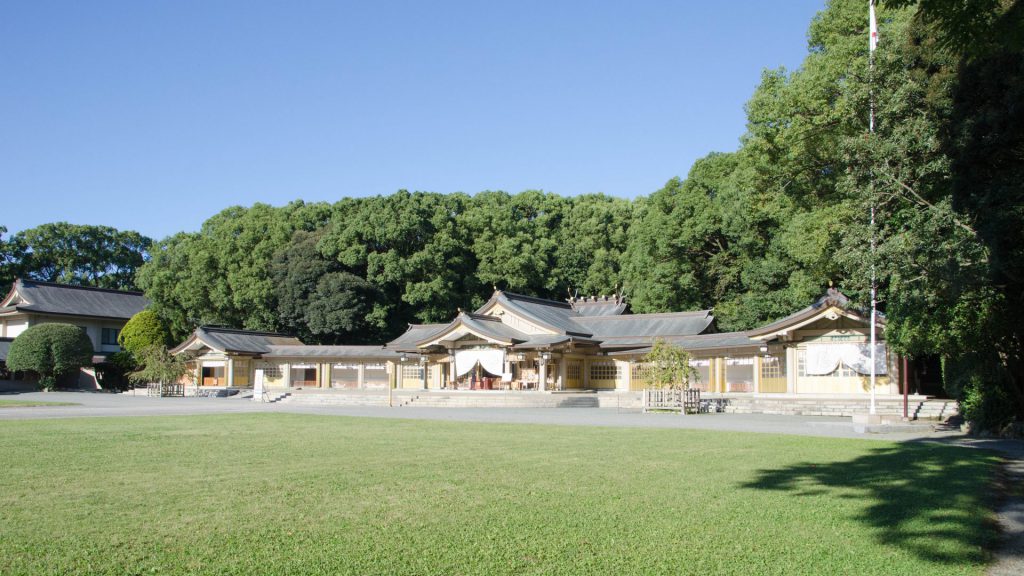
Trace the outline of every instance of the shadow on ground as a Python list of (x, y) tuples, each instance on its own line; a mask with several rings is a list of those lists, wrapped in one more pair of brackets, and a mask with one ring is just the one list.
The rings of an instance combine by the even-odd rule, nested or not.
[(998, 492), (995, 488), (1000, 459), (993, 452), (917, 442), (873, 448), (869, 454), (846, 461), (804, 462), (776, 469), (760, 470), (755, 479), (741, 486), (747, 489), (786, 491), (798, 497), (831, 494), (844, 498), (857, 498), (862, 505), (852, 508), (855, 519), (874, 531), (879, 542), (900, 548), (928, 561), (948, 565), (977, 564), (989, 561), (989, 553), (998, 536), (992, 511), (998, 503)]

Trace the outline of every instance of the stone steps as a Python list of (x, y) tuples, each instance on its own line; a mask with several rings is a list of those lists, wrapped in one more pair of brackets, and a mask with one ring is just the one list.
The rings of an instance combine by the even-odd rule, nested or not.
[[(847, 417), (868, 412), (870, 404), (868, 400), (852, 399), (795, 399), (747, 398), (727, 397), (726, 413), (753, 413), (791, 415), (826, 416)], [(908, 402), (908, 414), (911, 419), (930, 420), (946, 419), (956, 414), (958, 410), (955, 401), (936, 399), (914, 400)], [(876, 413), (883, 415), (903, 416), (903, 400), (885, 400), (876, 400)]]
[(297, 405), (332, 406), (388, 406), (388, 397), (387, 393), (363, 394), (328, 393), (322, 394), (308, 393), (290, 395), (281, 402)]
[(472, 408), (494, 407), (507, 408), (595, 408), (599, 406), (598, 399), (592, 394), (567, 395), (563, 394), (486, 394), (476, 395), (472, 393), (461, 394), (426, 393), (413, 395), (403, 399), (403, 406), (421, 407)]

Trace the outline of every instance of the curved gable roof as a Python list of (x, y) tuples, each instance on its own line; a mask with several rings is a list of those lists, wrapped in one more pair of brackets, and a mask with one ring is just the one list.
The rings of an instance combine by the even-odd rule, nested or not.
[(416, 343), (431, 337), (447, 327), (451, 323), (435, 323), (433, 324), (409, 324), (405, 333), (387, 343), (385, 347), (389, 349), (402, 350), (412, 350), (416, 349)]
[(415, 343), (417, 347), (428, 345), (459, 329), (463, 329), (483, 338), (509, 344), (524, 342), (531, 337), (501, 322), (499, 318), (490, 316), (460, 313), (453, 321), (442, 329)]
[(172, 355), (188, 350), (194, 350), (202, 346), (224, 353), (234, 353), (259, 355), (271, 352), (273, 346), (284, 346), (288, 345), (301, 346), (302, 342), (296, 338), (281, 334), (266, 332), (250, 331), (216, 327), (199, 327), (186, 341), (171, 350)]
[[(861, 311), (854, 308), (848, 298), (836, 288), (829, 288), (826, 294), (820, 297), (811, 305), (785, 317), (760, 327), (746, 331), (747, 335), (753, 338), (763, 338), (772, 336), (780, 332), (798, 328), (814, 321), (832, 310), (839, 314), (855, 320), (871, 323)], [(885, 324), (884, 315), (878, 314), (879, 324)]]
[(593, 336), (587, 329), (576, 322), (579, 316), (569, 303), (550, 300), (501, 291), (495, 292), (491, 299), (477, 310), (477, 315), (489, 309), (499, 302), (506, 308), (543, 327), (561, 334), (588, 337)]

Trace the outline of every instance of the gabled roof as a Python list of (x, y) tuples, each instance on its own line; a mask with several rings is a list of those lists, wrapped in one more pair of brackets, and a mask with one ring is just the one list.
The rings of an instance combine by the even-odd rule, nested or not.
[(406, 332), (386, 344), (385, 348), (396, 350), (416, 350), (416, 343), (437, 334), (449, 325), (449, 323), (437, 323), (435, 324), (409, 324)]
[(442, 329), (415, 343), (417, 347), (427, 345), (457, 331), (462, 330), (475, 334), (486, 339), (497, 341), (507, 345), (511, 345), (529, 340), (530, 336), (503, 323), (499, 317), (466, 313), (462, 312), (454, 320)]
[(479, 313), (489, 309), (498, 302), (506, 308), (543, 327), (561, 334), (566, 334), (587, 337), (593, 335), (575, 321), (579, 315), (568, 302), (561, 302), (507, 292), (499, 291), (495, 292), (491, 299), (476, 311)]
[(0, 314), (17, 312), (127, 320), (137, 313), (145, 309), (149, 302), (142, 293), (35, 281), (22, 279), (17, 279), (10, 291), (0, 304)]
[[(848, 297), (834, 287), (830, 287), (825, 294), (808, 307), (761, 327), (746, 331), (747, 335), (753, 338), (761, 338), (773, 335), (781, 331), (797, 328), (808, 323), (812, 322), (832, 309), (849, 318), (862, 321), (870, 322), (863, 312), (853, 307)], [(878, 314), (879, 324), (885, 324), (884, 315)]]
[(614, 340), (660, 337), (673, 337), (700, 334), (712, 328), (714, 320), (711, 309), (689, 312), (644, 314), (610, 316), (580, 317), (575, 321), (590, 331), (595, 339), (610, 343)]
[(197, 350), (205, 346), (218, 352), (243, 354), (262, 355), (270, 352), (273, 346), (288, 345), (302, 346), (302, 342), (296, 338), (281, 334), (266, 332), (250, 331), (216, 327), (199, 327), (187, 340), (170, 351), (175, 354), (190, 350)]

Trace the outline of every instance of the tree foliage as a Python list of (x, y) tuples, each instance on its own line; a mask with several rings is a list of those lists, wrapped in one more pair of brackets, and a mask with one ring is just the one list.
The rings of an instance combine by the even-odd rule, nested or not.
[(161, 317), (152, 310), (147, 309), (139, 312), (129, 319), (118, 335), (118, 343), (130, 354), (137, 357), (142, 350), (154, 346), (169, 346), (172, 341), (170, 331)]
[[(887, 338), (900, 354), (944, 356), (946, 387), (966, 401), (968, 416), (994, 427), (1013, 419), (1024, 420), (1024, 367), (1022, 357), (1024, 238), (1022, 78), (1021, 5), (1017, 1), (888, 0), (878, 10), (882, 42), (869, 67), (866, 4), (858, 0), (832, 0), (809, 24), (807, 57), (797, 70), (765, 70), (747, 105), (747, 129), (736, 152), (712, 153), (695, 163), (685, 179), (673, 178), (661, 189), (631, 202), (593, 194), (567, 198), (539, 191), (447, 195), (401, 191), (389, 196), (345, 199), (335, 204), (232, 207), (208, 220), (197, 234), (178, 234), (157, 244), (137, 280), (179, 337), (201, 323), (290, 331), (313, 341), (380, 341), (401, 333), (409, 322), (447, 321), (455, 309), (481, 304), (494, 288), (559, 299), (574, 291), (597, 294), (626, 290), (636, 312), (654, 312), (713, 307), (720, 328), (744, 330), (783, 316), (814, 300), (831, 279), (856, 301), (868, 303), (872, 267), (876, 270), (880, 308), (888, 315)], [(868, 109), (874, 104), (877, 130), (868, 134)], [(878, 225), (871, 230), (868, 215), (874, 205)]]
[(58, 378), (75, 373), (83, 367), (91, 365), (94, 351), (92, 342), (83, 330), (74, 325), (58, 323), (50, 323), (31, 326), (16, 337), (10, 346), (6, 363), (10, 371), (34, 372), (40, 376), (40, 386), (45, 389), (52, 389), (56, 384)]
[(116, 289), (135, 289), (135, 274), (147, 259), (152, 240), (134, 231), (122, 231), (106, 226), (78, 225), (65, 222), (58, 222), (40, 225), (14, 234), (6, 244), (6, 264), (4, 243), (0, 243), (0, 266), (4, 271), (5, 281), (17, 276), (42, 281)]
[(190, 358), (185, 355), (173, 355), (163, 346), (157, 345), (144, 348), (137, 353), (138, 369), (128, 374), (128, 378), (133, 384), (142, 385), (153, 383), (157, 383), (162, 385), (176, 383), (192, 373), (188, 364)]
[(697, 372), (690, 364), (690, 355), (684, 348), (657, 337), (653, 343), (652, 349), (641, 359), (646, 365), (650, 386), (654, 388), (675, 388), (688, 389), (691, 383), (697, 376)]

